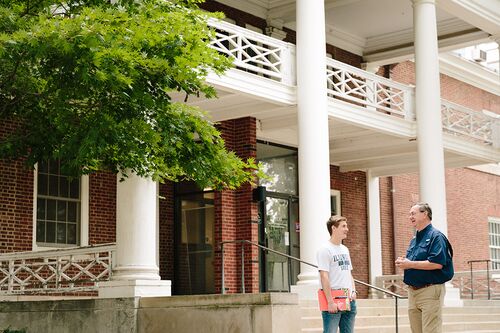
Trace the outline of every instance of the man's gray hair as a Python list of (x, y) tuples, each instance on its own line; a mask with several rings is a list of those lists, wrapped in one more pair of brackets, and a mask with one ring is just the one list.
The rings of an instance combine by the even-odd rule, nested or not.
[(421, 202), (416, 204), (416, 206), (418, 206), (420, 212), (427, 212), (427, 215), (431, 221), (432, 219), (432, 210), (428, 203), (426, 203)]

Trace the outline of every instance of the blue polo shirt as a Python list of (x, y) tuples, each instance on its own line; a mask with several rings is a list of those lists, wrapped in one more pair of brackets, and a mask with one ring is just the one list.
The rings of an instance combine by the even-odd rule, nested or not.
[(422, 230), (416, 232), (416, 236), (411, 241), (407, 251), (406, 258), (412, 261), (427, 261), (443, 265), (442, 269), (430, 270), (406, 269), (404, 272), (404, 282), (408, 285), (419, 287), (429, 284), (440, 284), (444, 283), (452, 278), (454, 273), (452, 258), (448, 246), (448, 241), (444, 234), (430, 224)]

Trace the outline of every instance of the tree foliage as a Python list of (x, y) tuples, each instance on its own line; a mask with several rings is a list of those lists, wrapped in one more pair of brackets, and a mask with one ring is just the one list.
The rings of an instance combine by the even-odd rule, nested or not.
[(80, 0), (72, 2), (52, 0), (0, 0), (0, 120), (15, 119), (19, 125), (16, 131), (0, 141), (0, 158), (25, 157), (27, 164), (31, 166), (40, 161), (50, 159), (64, 160), (64, 173), (71, 175), (87, 174), (100, 170), (126, 173), (130, 170), (139, 175), (159, 180), (194, 180), (201, 186), (226, 187), (233, 188), (251, 179), (257, 167), (253, 160), (243, 161), (225, 149), (220, 134), (202, 111), (172, 100), (172, 92), (215, 97), (215, 90), (203, 81), (210, 70), (220, 74), (230, 66), (229, 60), (207, 46), (213, 32), (206, 25), (207, 14), (196, 7), (200, 0), (149, 0), (133, 1)]

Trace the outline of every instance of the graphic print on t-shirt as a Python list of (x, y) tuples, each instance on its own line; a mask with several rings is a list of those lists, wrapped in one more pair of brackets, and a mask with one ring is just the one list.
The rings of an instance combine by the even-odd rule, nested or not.
[(333, 256), (333, 261), (339, 265), (339, 266), (342, 271), (347, 270), (349, 270), (350, 262), (348, 254), (338, 254)]

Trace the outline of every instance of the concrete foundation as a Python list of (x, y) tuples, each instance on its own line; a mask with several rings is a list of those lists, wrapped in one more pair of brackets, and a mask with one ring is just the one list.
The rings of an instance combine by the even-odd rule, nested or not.
[(285, 293), (266, 293), (262, 294), (244, 294), (189, 296), (157, 297), (109, 299), (94, 299), (34, 301), (0, 302), (0, 331), (9, 327), (13, 330), (25, 329), (27, 333), (37, 332), (66, 333), (90, 332), (143, 333), (169, 332), (176, 333), (200, 332), (211, 333), (265, 333), (300, 332), (300, 312), (297, 295)]

